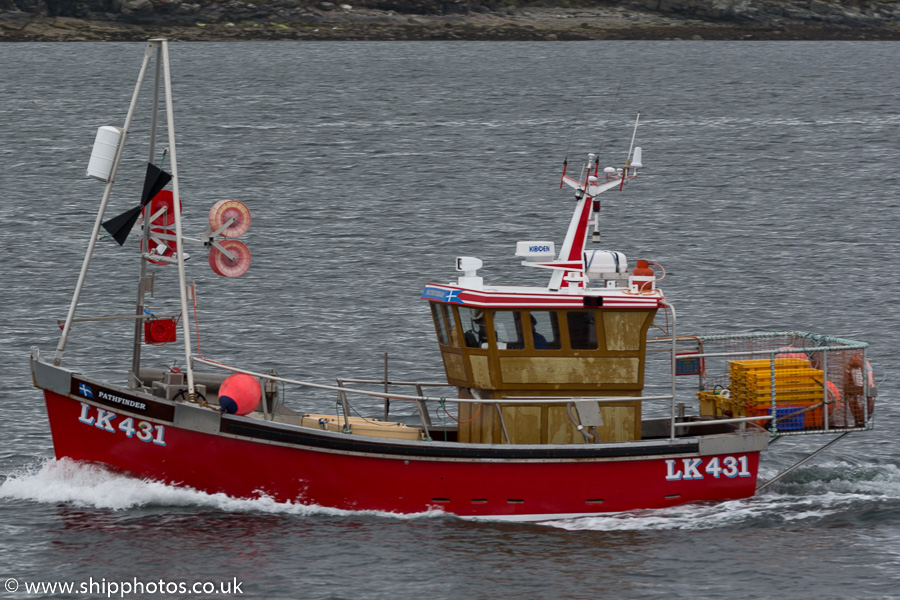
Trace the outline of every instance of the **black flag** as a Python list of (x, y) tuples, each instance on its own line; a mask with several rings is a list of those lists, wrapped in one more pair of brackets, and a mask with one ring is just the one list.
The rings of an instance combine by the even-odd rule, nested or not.
[(124, 245), (125, 241), (137, 220), (142, 210), (152, 198), (162, 190), (172, 179), (171, 175), (152, 164), (148, 163), (140, 204), (136, 207), (106, 221), (102, 225), (120, 245)]
[(141, 209), (172, 180), (172, 176), (151, 163), (148, 163), (141, 200)]

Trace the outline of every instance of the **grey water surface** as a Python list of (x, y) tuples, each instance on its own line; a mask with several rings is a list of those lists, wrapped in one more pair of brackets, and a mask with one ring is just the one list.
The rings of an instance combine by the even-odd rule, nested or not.
[[(98, 125), (122, 125), (139, 67), (143, 43), (0, 44), (0, 575), (9, 598), (27, 598), (24, 582), (241, 581), (243, 597), (321, 599), (900, 598), (900, 460), (897, 440), (900, 321), (898, 317), (898, 75), (894, 43), (603, 42), (589, 43), (284, 43), (174, 43), (171, 49), (179, 168), (186, 232), (200, 234), (210, 205), (225, 197), (248, 204), (254, 217), (246, 240), (254, 260), (246, 276), (228, 281), (213, 274), (199, 246), (187, 266), (198, 290), (199, 350), (207, 357), (330, 384), (336, 376), (379, 377), (388, 351), (392, 376), (436, 380), (443, 376), (427, 306), (419, 298), (424, 282), (453, 279), (454, 256), (479, 256), (488, 283), (543, 283), (546, 274), (517, 267), (516, 240), (562, 240), (572, 209), (571, 194), (557, 189), (564, 157), (576, 173), (588, 152), (600, 152), (602, 166), (623, 164), (638, 109), (645, 169), (624, 192), (603, 195), (603, 247), (656, 261), (668, 270), (661, 286), (678, 309), (680, 334), (796, 328), (869, 341), (881, 382), (875, 431), (854, 434), (755, 499), (528, 524), (464, 521), (434, 513), (404, 517), (224, 498), (130, 478), (95, 467), (55, 461), (41, 394), (31, 386), (27, 360), (32, 344), (50, 354), (55, 347), (103, 188), (83, 175)], [(101, 241), (80, 316), (132, 312), (138, 250)], [(64, 363), (123, 382), (130, 345), (130, 325), (77, 325)], [(110, 208), (112, 215), (134, 205), (139, 194), (149, 118), (144, 97)], [(774, 476), (824, 439), (781, 439), (763, 459), (763, 478)], [(172, 273), (160, 267), (152, 311), (171, 312)], [(335, 400), (290, 392), (287, 403), (305, 410), (330, 408)], [(147, 366), (169, 366), (179, 352), (168, 348), (147, 350)], [(45, 593), (43, 597), (89, 598), (111, 595), (99, 588), (85, 593)], [(236, 597), (223, 593), (175, 594), (168, 597)]]

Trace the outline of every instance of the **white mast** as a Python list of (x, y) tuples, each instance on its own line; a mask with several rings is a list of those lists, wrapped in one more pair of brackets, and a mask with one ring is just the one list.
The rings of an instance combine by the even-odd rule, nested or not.
[(192, 402), (196, 400), (192, 364), (189, 314), (187, 300), (187, 291), (184, 261), (184, 247), (182, 234), (181, 209), (174, 126), (173, 103), (172, 99), (170, 70), (167, 40), (150, 40), (161, 43), (163, 64), (163, 72), (165, 87), (165, 97), (168, 132), (168, 144), (170, 157), (174, 202), (173, 210), (176, 230), (176, 252), (179, 281), (179, 293), (181, 305), (182, 316), (181, 320), (184, 343), (188, 396), (187, 400)]
[[(174, 202), (174, 213), (176, 245), (176, 261), (178, 266), (179, 292), (181, 307), (182, 334), (184, 341), (185, 357), (188, 391), (188, 399), (193, 402), (196, 398), (192, 366), (190, 326), (188, 307), (181, 216), (181, 208), (174, 127), (172, 92), (167, 40), (163, 39), (152, 39), (148, 42), (137, 81), (109, 174), (106, 178), (106, 186), (78, 280), (54, 359), (54, 365), (60, 365), (77, 306), (82, 292), (93, 253), (99, 238), (99, 232), (109, 199), (126, 138), (133, 119), (137, 102), (144, 80), (149, 62), (154, 50), (158, 50), (157, 61), (162, 61), (168, 135), (168, 146), (170, 154)], [(151, 153), (155, 143), (155, 117), (158, 103), (154, 102), (154, 129), (151, 133)], [(158, 99), (159, 89), (159, 81), (157, 76), (154, 100)], [(144, 222), (145, 232), (149, 227), (149, 222)], [(135, 315), (139, 322), (143, 315)]]
[(118, 145), (92, 232), (77, 283), (54, 358), (53, 363), (56, 367), (60, 365), (77, 307), (84, 285), (95, 247), (99, 237), (99, 232), (110, 196), (126, 139), (130, 128), (138, 98), (153, 49), (153, 41), (151, 41), (146, 49), (139, 74), (123, 127)]

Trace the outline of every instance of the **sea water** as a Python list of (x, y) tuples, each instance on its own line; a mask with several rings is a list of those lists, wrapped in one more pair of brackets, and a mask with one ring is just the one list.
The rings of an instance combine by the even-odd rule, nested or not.
[[(53, 353), (102, 192), (102, 184), (83, 176), (97, 126), (123, 124), (144, 44), (0, 44), (0, 249), (0, 407), (0, 575), (9, 598), (27, 597), (26, 582), (97, 583), (85, 593), (46, 593), (43, 597), (106, 597), (120, 582), (239, 582), (244, 597), (321, 599), (472, 598), (900, 598), (900, 459), (897, 452), (898, 272), (898, 80), (892, 43), (620, 42), (572, 43), (172, 43), (172, 70), (178, 163), (187, 235), (202, 233), (210, 205), (224, 197), (245, 201), (254, 216), (246, 241), (254, 260), (246, 276), (228, 281), (211, 273), (202, 247), (189, 248), (188, 275), (197, 285), (200, 353), (210, 358), (328, 384), (336, 377), (382, 377), (386, 351), (392, 377), (440, 380), (443, 374), (427, 304), (418, 299), (425, 281), (450, 282), (456, 256), (480, 256), (486, 282), (543, 284), (544, 272), (518, 268), (516, 240), (561, 240), (573, 208), (571, 193), (557, 190), (564, 158), (576, 175), (588, 152), (600, 153), (601, 167), (624, 164), (637, 111), (644, 170), (623, 192), (603, 195), (601, 245), (666, 267), (662, 288), (678, 310), (679, 334), (798, 329), (868, 341), (880, 382), (875, 431), (855, 433), (755, 498), (527, 524), (465, 521), (436, 512), (405, 516), (236, 499), (141, 480), (54, 457), (41, 394), (31, 386), (27, 361), (31, 345)], [(101, 241), (78, 317), (131, 313), (138, 267), (136, 240), (123, 247)], [(77, 323), (65, 356), (65, 365), (122, 382), (129, 361), (131, 325)], [(109, 213), (123, 212), (139, 199), (149, 117), (144, 94)], [(826, 437), (780, 439), (764, 456), (760, 479), (767, 479), (801, 459)], [(171, 312), (172, 273), (160, 267), (151, 312)], [(287, 405), (310, 411), (331, 409), (336, 399), (288, 390)], [(146, 349), (146, 366), (184, 365), (177, 348)], [(235, 597), (218, 589), (196, 597)]]

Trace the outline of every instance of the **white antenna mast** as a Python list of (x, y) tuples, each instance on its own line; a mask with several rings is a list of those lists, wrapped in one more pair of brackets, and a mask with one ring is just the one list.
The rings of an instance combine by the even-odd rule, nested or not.
[(623, 187), (625, 182), (628, 175), (632, 153), (633, 148), (639, 121), (640, 117), (640, 111), (638, 111), (636, 118), (631, 141), (625, 165), (623, 170), (622, 177), (620, 185), (620, 192)]
[(633, 131), (633, 133), (626, 161), (626, 169), (628, 168), (632, 154), (635, 139), (639, 121), (640, 117), (640, 111), (638, 111), (637, 114)]

